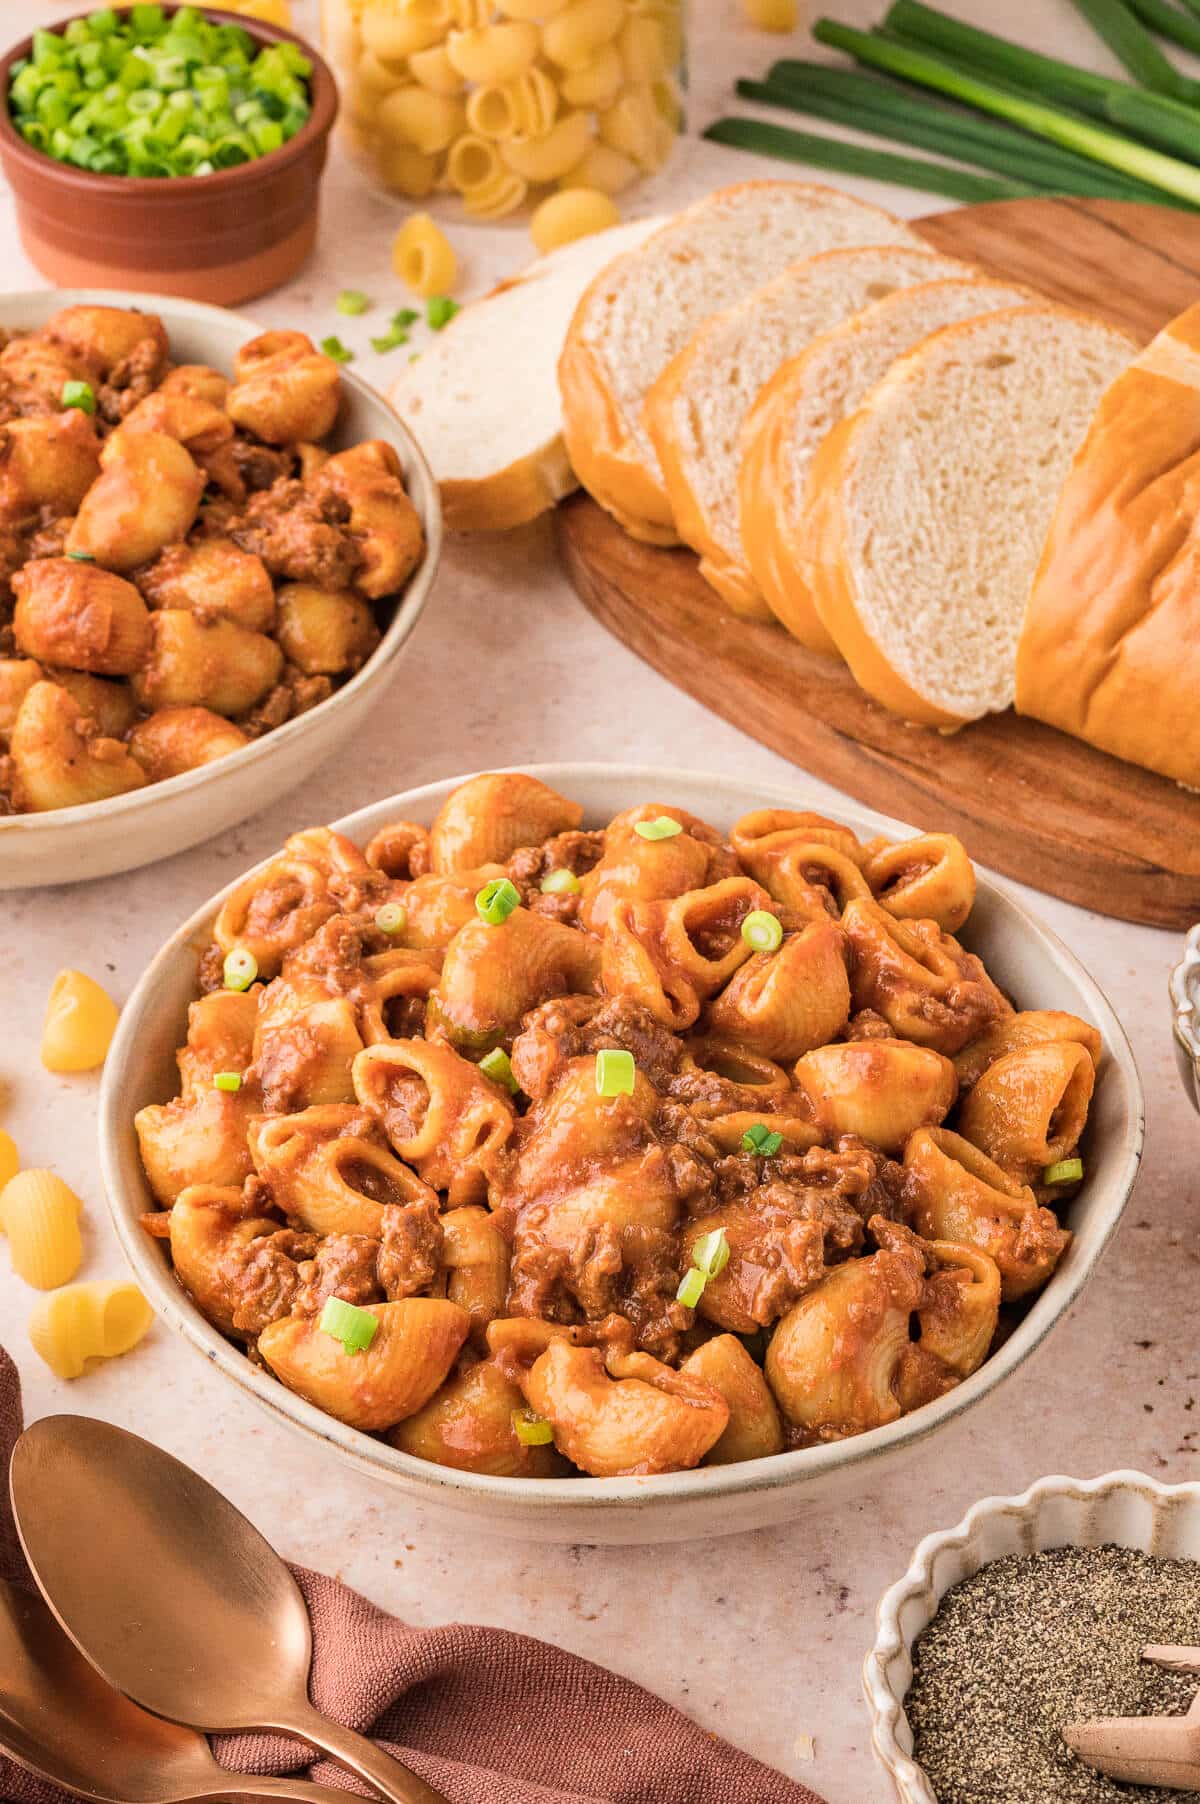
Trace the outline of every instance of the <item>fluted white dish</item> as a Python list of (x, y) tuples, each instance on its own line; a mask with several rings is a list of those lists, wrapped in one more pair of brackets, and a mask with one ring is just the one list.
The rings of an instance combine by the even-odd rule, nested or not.
[(1200, 1559), (1200, 1483), (1166, 1486), (1136, 1471), (1116, 1471), (1087, 1482), (1057, 1475), (1043, 1478), (1018, 1497), (989, 1497), (976, 1504), (954, 1529), (928, 1535), (917, 1548), (908, 1571), (881, 1599), (876, 1616), (876, 1640), (864, 1666), (864, 1689), (871, 1714), (874, 1750), (901, 1804), (940, 1804), (924, 1772), (913, 1760), (913, 1737), (903, 1708), (912, 1677), (912, 1649), (948, 1591), (995, 1560), (1067, 1546), (1094, 1547), (1113, 1544), (1165, 1558)]
[[(536, 1480), (486, 1478), (419, 1461), (334, 1420), (293, 1393), (234, 1348), (197, 1310), (174, 1279), (162, 1242), (148, 1238), (138, 1221), (154, 1205), (139, 1160), (133, 1117), (138, 1108), (176, 1093), (174, 1052), (185, 1036), (188, 1004), (196, 994), (197, 957), (228, 887), (185, 922), (156, 956), (125, 1008), (105, 1068), (100, 1109), (101, 1160), (110, 1210), (136, 1277), (156, 1310), (227, 1379), (311, 1440), (315, 1465), (331, 1450), (406, 1496), (472, 1517), (478, 1527), (533, 1540), (623, 1544), (678, 1540), (776, 1524), (877, 1480), (878, 1468), (909, 1455), (1013, 1374), (1071, 1305), (1096, 1267), (1134, 1185), (1143, 1141), (1143, 1097), (1129, 1042), (1103, 993), (1067, 948), (998, 880), (980, 872), (977, 902), (963, 940), (982, 952), (1001, 986), (1027, 1006), (1072, 1011), (1098, 1026), (1106, 1049), (1085, 1143), (1088, 1178), (1070, 1214), (1075, 1237), (1058, 1269), (1005, 1344), (970, 1378), (938, 1400), (889, 1425), (844, 1441), (737, 1464), (649, 1478)], [(531, 767), (534, 775), (583, 804), (586, 825), (599, 825), (637, 801), (676, 804), (725, 829), (751, 808), (811, 806), (802, 774), (785, 789), (690, 772), (620, 766), (557, 764)], [(462, 778), (454, 778), (372, 804), (335, 825), (360, 844), (397, 817), (428, 823)], [(915, 830), (847, 802), (836, 814), (865, 839), (880, 833), (903, 837)]]
[(1174, 1041), (1177, 1059), (1185, 1088), (1194, 1107), (1200, 1112), (1200, 924), (1190, 930), (1187, 938), (1184, 957), (1172, 973), (1170, 988), (1173, 1010)]
[[(0, 891), (95, 879), (155, 862), (226, 830), (298, 784), (355, 731), (384, 693), (433, 585), (441, 553), (442, 519), (439, 490), (414, 439), (383, 397), (349, 372), (342, 371), (343, 401), (330, 443), (337, 450), (369, 438), (384, 439), (397, 451), (409, 495), (422, 521), (426, 540), (425, 556), (396, 605), (378, 647), (359, 671), (327, 700), (230, 755), (180, 775), (107, 800), (43, 813), (0, 816)], [(264, 328), (222, 308), (176, 298), (98, 290), (42, 290), (0, 296), (0, 326), (10, 331), (38, 328), (57, 310), (70, 305), (118, 305), (155, 313), (164, 321), (175, 361), (204, 363), (232, 376), (235, 352)]]

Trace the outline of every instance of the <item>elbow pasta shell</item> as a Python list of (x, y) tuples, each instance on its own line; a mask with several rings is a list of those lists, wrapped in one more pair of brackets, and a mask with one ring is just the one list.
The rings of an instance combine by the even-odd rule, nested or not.
[(617, 38), (617, 49), (625, 81), (632, 85), (649, 85), (665, 78), (669, 72), (666, 36), (658, 19), (651, 15), (629, 15)]
[(411, 146), (389, 144), (381, 147), (378, 152), (379, 166), (387, 184), (412, 199), (424, 199), (435, 191), (444, 166), (438, 156), (425, 154)]
[(1072, 1041), (1085, 1046), (1095, 1067), (1099, 1066), (1103, 1048), (1102, 1038), (1098, 1030), (1074, 1015), (1061, 1011), (1021, 1011), (996, 1020), (966, 1046), (954, 1059), (961, 1087), (969, 1090), (992, 1064), (1006, 1054), (1029, 1046), (1058, 1041)]
[(408, 65), (411, 72), (421, 86), (440, 95), (453, 96), (461, 93), (465, 85), (465, 79), (454, 67), (449, 58), (445, 45), (439, 44), (410, 56)]
[(447, 1300), (419, 1297), (367, 1307), (380, 1324), (369, 1348), (353, 1355), (309, 1318), (290, 1316), (269, 1324), (261, 1333), (257, 1344), (264, 1360), (288, 1387), (348, 1425), (369, 1432), (386, 1431), (424, 1407), (443, 1383), (466, 1339), (471, 1324), (467, 1312)]
[(87, 1072), (103, 1064), (118, 1023), (119, 1013), (117, 1006), (102, 987), (83, 972), (66, 968), (57, 974), (51, 986), (43, 1028), (40, 1051), (41, 1061), (47, 1070), (58, 1073)]
[(627, 88), (609, 108), (599, 115), (599, 137), (605, 144), (629, 157), (644, 169), (653, 168), (658, 152), (658, 131), (659, 117), (652, 96), (647, 88)]
[(540, 22), (556, 16), (564, 10), (570, 0), (495, 0), (496, 10), (504, 17), (526, 21)]
[(612, 105), (621, 91), (624, 80), (622, 57), (616, 45), (609, 43), (601, 46), (593, 59), (581, 67), (566, 74), (561, 83), (562, 97), (570, 106), (603, 110)]
[[(11, 1135), (0, 1129), (0, 1195), (8, 1182), (17, 1174), (19, 1168), (19, 1159), (17, 1147)], [(0, 1231), (3, 1231), (3, 1221), (0, 1217)]]
[(589, 116), (581, 111), (574, 111), (559, 118), (549, 131), (539, 137), (515, 138), (500, 143), (500, 156), (505, 165), (524, 180), (534, 183), (549, 183), (558, 180), (583, 157), (592, 141), (592, 129)]
[(742, 0), (743, 9), (750, 23), (761, 29), (777, 33), (788, 33), (797, 30), (799, 22), (799, 9), (798, 0)]
[(431, 828), (430, 841), (433, 869), (437, 873), (474, 871), (487, 864), (501, 865), (518, 850), (580, 826), (583, 809), (537, 779), (517, 772), (479, 775), (455, 789), (439, 811)]
[(119, 1357), (130, 1351), (147, 1333), (153, 1321), (153, 1310), (134, 1284), (127, 1281), (95, 1281), (67, 1286), (40, 1300), (31, 1315), (28, 1331), (31, 1345), (59, 1379), (74, 1379), (84, 1375), (91, 1363)]
[(447, 54), (453, 67), (468, 81), (486, 86), (499, 85), (512, 80), (534, 65), (540, 50), (539, 31), (533, 23), (511, 20), (504, 23), (451, 32), (447, 40)]
[(880, 903), (891, 913), (902, 918), (935, 920), (946, 933), (956, 933), (967, 920), (974, 902), (976, 886), (974, 869), (960, 840), (949, 834), (926, 834), (901, 843), (880, 845), (862, 863), (863, 874)]
[(398, 89), (381, 101), (375, 115), (375, 125), (385, 140), (412, 147), (428, 156), (447, 149), (466, 127), (466, 110), (460, 98), (414, 85)]
[(573, 188), (550, 196), (535, 210), (531, 223), (531, 235), (538, 252), (545, 255), (562, 246), (610, 228), (620, 222), (620, 212), (607, 195), (584, 188)]
[(51, 1290), (72, 1280), (82, 1263), (83, 1251), (79, 1222), (83, 1204), (62, 1178), (45, 1169), (28, 1169), (11, 1178), (0, 1194), (0, 1224), (8, 1237), (13, 1270), (26, 1283), (40, 1290)]
[(383, 63), (401, 63), (410, 55), (430, 47), (439, 41), (446, 27), (445, 16), (437, 18), (428, 16), (429, 9), (422, 8), (420, 12), (407, 7), (400, 11), (386, 0), (378, 0), (364, 9), (360, 24), (363, 41), (369, 51)]
[(400, 229), (393, 246), (392, 259), (395, 272), (411, 291), (426, 298), (452, 291), (457, 281), (457, 258), (445, 235), (428, 214), (415, 214)]
[(573, 0), (572, 4), (547, 21), (542, 30), (542, 47), (546, 56), (564, 70), (575, 71), (588, 66), (602, 46), (614, 39), (624, 23), (626, 12), (624, 0)]
[(700, 1346), (683, 1361), (679, 1370), (708, 1382), (721, 1394), (730, 1410), (728, 1426), (706, 1456), (706, 1464), (723, 1464), (772, 1455), (783, 1451), (784, 1441), (778, 1409), (761, 1369), (735, 1334), (720, 1334)]
[(956, 1101), (957, 1080), (952, 1062), (932, 1049), (898, 1040), (863, 1040), (819, 1047), (801, 1056), (795, 1067), (795, 1082), (810, 1100), (815, 1120), (831, 1135), (854, 1134), (895, 1155), (901, 1152), (910, 1135), (921, 1127), (940, 1124)]
[(947, 1129), (931, 1128), (913, 1134), (904, 1150), (905, 1185), (914, 1207), (912, 1226), (927, 1240), (941, 1240), (976, 1248), (993, 1259), (1000, 1273), (1004, 1301), (1016, 1301), (1047, 1282), (1071, 1239), (1050, 1210), (1039, 1206), (1031, 1188), (1016, 1181), (969, 1141)]
[(980, 1249), (937, 1240), (924, 1243), (931, 1270), (925, 1297), (917, 1313), (920, 1326), (920, 1346), (960, 1378), (968, 1377), (983, 1363), (997, 1329), (1001, 1297), (1001, 1277), (996, 1263)]
[(637, 180), (641, 172), (633, 161), (606, 145), (595, 142), (576, 166), (561, 179), (561, 187), (568, 189), (591, 189), (613, 197), (623, 192)]
[(959, 1132), (1019, 1183), (1036, 1185), (1047, 1167), (1073, 1155), (1085, 1125), (1095, 1082), (1095, 1069), (1088, 1049), (1077, 1042), (1053, 1042), (1011, 1051), (993, 1063), (968, 1093), (959, 1112)]
[(727, 1428), (730, 1408), (715, 1386), (701, 1378), (673, 1370), (646, 1354), (610, 1355), (607, 1364), (600, 1351), (553, 1340), (525, 1377), (522, 1385), (532, 1408), (552, 1424), (556, 1445), (583, 1471), (598, 1477), (688, 1469), (698, 1464)]
[(541, 137), (554, 125), (558, 113), (559, 91), (544, 70), (532, 67), (510, 82), (479, 88), (467, 101), (467, 122), (471, 131), (487, 139), (500, 140), (518, 136)]

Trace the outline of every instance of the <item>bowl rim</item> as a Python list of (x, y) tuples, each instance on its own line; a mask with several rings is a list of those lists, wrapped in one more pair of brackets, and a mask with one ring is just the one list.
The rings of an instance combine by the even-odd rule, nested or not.
[[(124, 1112), (125, 1066), (140, 1032), (140, 1018), (182, 952), (193, 951), (225, 898), (251, 874), (269, 864), (274, 852), (211, 896), (175, 930), (151, 961), (124, 1007), (104, 1069), (98, 1115), (100, 1163), (107, 1206), (124, 1253), (154, 1309), (222, 1372), (274, 1415), (318, 1440), (332, 1444), (361, 1470), (384, 1480), (400, 1477), (427, 1493), (519, 1502), (528, 1515), (651, 1506), (658, 1503), (745, 1496), (847, 1470), (924, 1440), (997, 1388), (1033, 1353), (1084, 1288), (1112, 1238), (1136, 1181), (1145, 1135), (1145, 1097), (1129, 1040), (1108, 999), (1068, 947), (1025, 906), (1004, 881), (984, 871), (980, 887), (996, 892), (1015, 912), (1023, 929), (1073, 975), (1103, 1036), (1107, 1056), (1125, 1083), (1131, 1119), (1124, 1146), (1114, 1149), (1113, 1194), (1090, 1257), (1061, 1267), (1003, 1346), (970, 1377), (936, 1401), (886, 1426), (841, 1441), (742, 1462), (678, 1473), (610, 1479), (583, 1477), (539, 1480), (491, 1477), (422, 1461), (339, 1422), (251, 1364), (192, 1304), (136, 1218), (137, 1211), (121, 1209), (123, 1148), (132, 1124)], [(793, 788), (678, 768), (582, 761), (498, 767), (531, 775), (569, 794), (573, 783), (600, 782), (622, 790), (701, 785), (711, 793), (711, 811), (720, 817), (751, 789), (761, 806), (798, 806), (805, 773)], [(361, 819), (383, 810), (419, 820), (475, 771), (378, 799), (331, 824), (352, 837), (370, 830)], [(855, 829), (913, 835), (915, 828), (839, 797), (836, 811)]]
[[(46, 837), (103, 822), (117, 830), (146, 810), (168, 804), (202, 787), (211, 790), (240, 776), (251, 761), (265, 762), (307, 731), (314, 719), (330, 720), (335, 713), (351, 708), (363, 691), (376, 686), (393, 667), (424, 610), (437, 579), (443, 551), (444, 526), (439, 487), (421, 447), (387, 395), (343, 367), (339, 378), (363, 401), (378, 405), (389, 418), (388, 429), (410, 466), (419, 472), (426, 500), (419, 510), (425, 537), (425, 553), (399, 596), (392, 618), (374, 651), (348, 681), (317, 705), (222, 758), (118, 796), (56, 810), (0, 815), (0, 857), (5, 836)], [(97, 303), (97, 296), (108, 296), (126, 308), (159, 313), (170, 330), (172, 317), (244, 328), (249, 341), (264, 328), (235, 310), (176, 296), (105, 288), (26, 289), (0, 296), (0, 320), (26, 305), (43, 305), (51, 293), (60, 307)]]
[[(204, 176), (168, 177), (132, 177), (87, 170), (62, 162), (29, 144), (15, 127), (8, 105), (12, 63), (31, 54), (34, 33), (28, 33), (0, 57), (0, 155), (10, 157), (35, 177), (53, 179), (81, 199), (97, 192), (113, 197), (123, 196), (141, 202), (180, 194), (218, 198), (244, 179), (249, 170), (261, 175), (266, 166), (276, 170), (304, 157), (315, 143), (329, 136), (339, 112), (339, 92), (331, 70), (315, 45), (292, 30), (205, 4), (205, 0), (158, 0), (164, 11), (173, 16), (185, 4), (192, 4), (221, 24), (236, 24), (262, 45), (287, 41), (296, 45), (312, 63), (309, 117), (299, 132), (280, 147), (248, 162)], [(74, 19), (85, 18), (94, 8), (90, 7), (39, 27), (58, 36)]]
[[(900, 1745), (897, 1732), (909, 1688), (899, 1694), (888, 1673), (890, 1663), (906, 1648), (910, 1653), (915, 1638), (901, 1629), (901, 1613), (908, 1601), (936, 1594), (933, 1572), (938, 1555), (948, 1548), (966, 1549), (987, 1519), (1005, 1516), (1034, 1521), (1045, 1504), (1064, 1497), (1082, 1503), (1123, 1491), (1149, 1493), (1160, 1507), (1183, 1502), (1200, 1505), (1200, 1480), (1165, 1484), (1132, 1468), (1119, 1468), (1087, 1481), (1055, 1473), (1034, 1481), (1023, 1492), (1009, 1496), (990, 1495), (976, 1501), (952, 1528), (928, 1532), (917, 1545), (906, 1572), (883, 1593), (874, 1612), (876, 1638), (863, 1663), (862, 1687), (872, 1722), (872, 1744), (876, 1757), (904, 1804), (939, 1804), (923, 1769)], [(1077, 1545), (1073, 1540), (1058, 1545)]]
[(1169, 988), (1174, 1010), (1174, 1033), (1179, 1044), (1195, 1065), (1200, 1079), (1200, 923), (1188, 932), (1183, 957), (1171, 973)]

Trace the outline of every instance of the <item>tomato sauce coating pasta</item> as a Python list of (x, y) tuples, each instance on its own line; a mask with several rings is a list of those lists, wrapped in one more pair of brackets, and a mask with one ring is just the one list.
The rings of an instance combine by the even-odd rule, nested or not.
[[(865, 843), (841, 824), (803, 811), (755, 810), (725, 833), (669, 802), (636, 804), (594, 828), (577, 805), (530, 776), (488, 773), (459, 787), (429, 826), (396, 821), (361, 850), (330, 829), (301, 833), (234, 890), (217, 920), (179, 1058), (181, 1093), (136, 1117), (144, 1164), (160, 1208), (144, 1225), (169, 1243), (177, 1278), (209, 1320), (309, 1402), (417, 1457), (495, 1476), (652, 1474), (768, 1456), (880, 1428), (942, 1395), (979, 1368), (1009, 1312), (1048, 1282), (1071, 1237), (1063, 1218), (1083, 1174), (1077, 1152), (1103, 1051), (1096, 1031), (1061, 1011), (1018, 1010), (955, 932), (971, 915), (975, 873), (949, 835)], [(258, 977), (249, 989), (226, 988), (227, 960), (242, 957)]]

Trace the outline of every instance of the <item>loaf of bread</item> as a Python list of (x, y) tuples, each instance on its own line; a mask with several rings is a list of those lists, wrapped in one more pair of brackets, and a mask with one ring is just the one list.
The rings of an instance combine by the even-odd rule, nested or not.
[(1200, 369), (1200, 303), (1165, 328), (1105, 393), (1058, 500), (1022, 627), (1017, 658), (1017, 711), (1054, 725), (1108, 752), (1195, 788), (1200, 785)]
[(854, 411), (897, 358), (943, 327), (996, 310), (1038, 300), (1032, 292), (975, 274), (908, 286), (876, 302), (814, 340), (810, 347), (777, 371), (752, 410), (743, 429), (738, 485), (740, 535), (756, 586), (782, 624), (809, 648), (836, 656), (838, 651), (816, 612), (809, 569), (815, 556), (806, 531), (805, 501), (811, 464), (820, 443), (841, 419)]
[(439, 483), (447, 528), (461, 532), (514, 529), (546, 511), (577, 486), (563, 442), (558, 362), (568, 326), (580, 298), (600, 269), (659, 230), (662, 219), (632, 221), (573, 243), (547, 255), (485, 297), (464, 308), (417, 360), (408, 364), (389, 390), (389, 399), (418, 440)]
[(813, 596), (821, 620), (863, 690), (887, 707), (913, 721), (948, 728), (1012, 705), (1018, 635), (1058, 495), (1103, 392), (1135, 355), (1135, 344), (1120, 331), (1069, 309), (1047, 304), (1006, 309), (944, 328), (899, 359), (857, 410), (829, 433), (812, 462), (806, 507)]
[(893, 291), (968, 272), (968, 266), (924, 247), (885, 245), (829, 251), (791, 266), (784, 274), (704, 324), (653, 385), (646, 403), (645, 420), (659, 458), (679, 537), (701, 555), (701, 572), (732, 609), (769, 620), (772, 614), (752, 573), (741, 539), (738, 503), (738, 473), (743, 425), (761, 389), (778, 368), (825, 330)]
[(679, 214), (645, 243), (602, 271), (582, 298), (567, 335), (560, 366), (565, 440), (570, 461), (585, 488), (636, 537), (655, 543), (675, 544), (679, 537), (659, 461), (644, 418), (645, 402), (656, 380), (704, 322), (783, 272), (790, 264), (823, 251), (862, 244), (920, 244), (912, 230), (885, 212), (823, 185), (762, 180), (718, 190)]

